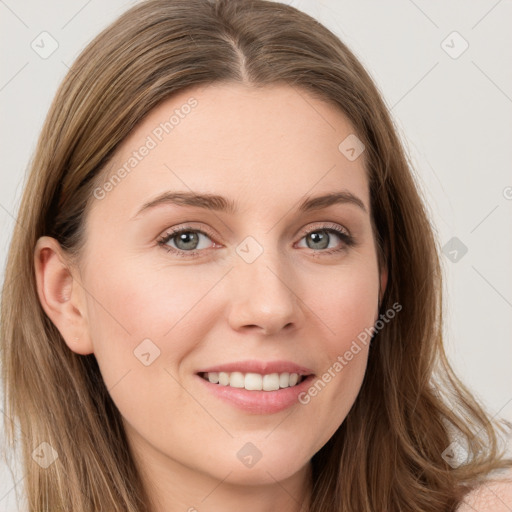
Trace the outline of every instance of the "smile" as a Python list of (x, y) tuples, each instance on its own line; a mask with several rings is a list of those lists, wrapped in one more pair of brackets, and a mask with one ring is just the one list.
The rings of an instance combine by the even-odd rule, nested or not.
[[(201, 372), (196, 375), (198, 381), (205, 391), (217, 399), (247, 413), (260, 415), (277, 413), (295, 405), (299, 404), (298, 396), (309, 388), (315, 378), (314, 374), (300, 375), (296, 373), (283, 373), (265, 374), (234, 372)], [(285, 387), (280, 387), (281, 379), (283, 384), (289, 384)]]
[(274, 391), (285, 388), (296, 386), (306, 378), (306, 376), (288, 372), (267, 374), (263, 375), (258, 373), (245, 373), (236, 372), (209, 372), (201, 373), (200, 376), (211, 383), (235, 388), (242, 388), (249, 391)]

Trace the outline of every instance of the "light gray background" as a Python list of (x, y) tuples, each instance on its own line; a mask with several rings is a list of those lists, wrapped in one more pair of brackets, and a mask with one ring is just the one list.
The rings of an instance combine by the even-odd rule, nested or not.
[[(455, 236), (468, 248), (468, 253), (453, 262), (444, 254), (446, 343), (450, 360), (461, 377), (493, 413), (512, 420), (512, 174), (511, 170), (512, 154), (512, 0), (487, 0), (438, 2), (403, 0), (381, 2), (368, 0), (295, 0), (286, 2), (312, 15), (332, 30), (354, 51), (372, 75), (392, 112), (403, 140), (412, 158), (442, 245)], [(136, 2), (124, 0), (74, 0), (66, 2), (25, 0), (0, 0), (0, 35), (2, 47), (0, 58), (0, 141), (0, 264), (2, 272), (22, 189), (25, 171), (49, 105), (68, 68), (87, 43), (104, 27)], [(0, 512), (17, 510), (12, 487), (23, 478), (19, 473), (14, 480), (0, 461)], [(44, 60), (30, 47), (45, 30), (58, 42), (57, 50)], [(458, 56), (466, 40), (470, 47)]]

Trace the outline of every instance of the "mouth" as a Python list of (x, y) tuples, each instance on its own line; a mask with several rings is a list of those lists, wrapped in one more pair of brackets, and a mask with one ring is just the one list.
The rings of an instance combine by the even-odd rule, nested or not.
[(203, 372), (197, 373), (201, 378), (215, 385), (248, 390), (249, 391), (264, 391), (269, 392), (287, 388), (292, 388), (297, 386), (313, 374), (305, 375), (286, 372), (278, 373), (262, 374), (250, 372), (245, 373), (244, 372)]
[(207, 394), (242, 411), (246, 414), (265, 415), (274, 414), (299, 404), (299, 397), (312, 385), (315, 378), (315, 374), (286, 373), (288, 372), (266, 374), (234, 372), (222, 372), (200, 372), (196, 374), (198, 380)]
[(283, 359), (279, 360), (266, 360), (247, 359), (236, 361), (232, 361), (201, 368), (195, 373), (200, 389), (205, 392), (205, 397), (212, 397), (246, 413), (262, 415), (277, 413), (300, 403), (300, 398), (313, 383), (316, 378), (313, 370), (297, 362)]

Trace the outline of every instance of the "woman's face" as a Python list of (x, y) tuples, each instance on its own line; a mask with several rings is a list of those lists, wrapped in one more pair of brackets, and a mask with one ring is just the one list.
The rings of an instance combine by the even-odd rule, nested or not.
[[(379, 288), (385, 288), (385, 273), (379, 274), (376, 247), (371, 226), (369, 188), (361, 151), (347, 118), (338, 110), (300, 90), (283, 85), (257, 89), (231, 84), (217, 84), (183, 91), (155, 108), (124, 142), (109, 168), (109, 175), (95, 191), (86, 225), (86, 247), (81, 260), (79, 280), (81, 328), (69, 345), (79, 353), (94, 353), (109, 391), (122, 416), (133, 451), (147, 468), (158, 468), (158, 475), (172, 474), (189, 482), (193, 475), (231, 483), (253, 485), (288, 480), (304, 471), (310, 460), (340, 426), (356, 399), (366, 369), (368, 345), (358, 342), (359, 351), (354, 350), (354, 340), (377, 320)], [(303, 373), (310, 377), (294, 388), (286, 373)], [(338, 193), (338, 201), (313, 199)], [(214, 382), (207, 382), (201, 372), (209, 371)], [(265, 385), (266, 390), (244, 389)]]

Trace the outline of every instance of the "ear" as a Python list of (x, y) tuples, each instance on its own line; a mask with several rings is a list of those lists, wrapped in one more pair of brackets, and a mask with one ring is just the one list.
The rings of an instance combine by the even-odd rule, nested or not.
[(34, 254), (35, 274), (39, 299), (45, 312), (60, 332), (65, 342), (72, 351), (84, 355), (92, 353), (93, 347), (89, 337), (84, 290), (78, 279), (77, 271), (73, 269), (64, 251), (56, 239), (44, 236), (39, 238), (36, 244)]

